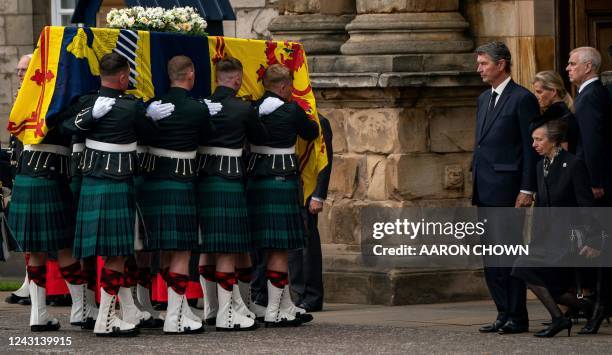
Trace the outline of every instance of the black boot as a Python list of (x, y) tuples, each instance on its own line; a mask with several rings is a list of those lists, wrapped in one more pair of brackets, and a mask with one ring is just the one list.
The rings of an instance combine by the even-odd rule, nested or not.
[(599, 305), (595, 311), (584, 327), (580, 330), (578, 334), (597, 334), (600, 327), (604, 319), (607, 318), (607, 313), (605, 307)]
[(553, 320), (550, 326), (541, 331), (534, 334), (534, 336), (539, 337), (553, 337), (562, 330), (567, 329), (568, 331), (568, 338), (571, 333), (572, 323), (571, 319), (567, 318), (559, 318)]

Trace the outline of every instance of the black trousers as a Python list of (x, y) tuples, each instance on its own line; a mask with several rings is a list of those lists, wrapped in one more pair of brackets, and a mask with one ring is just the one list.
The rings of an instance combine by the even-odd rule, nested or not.
[(323, 287), (322, 264), (322, 258), (320, 237), (318, 229), (318, 215), (307, 212), (305, 212), (308, 239), (307, 237), (305, 249), (294, 250), (289, 252), (289, 273), (291, 290), (297, 297), (295, 300), (297, 305), (304, 303), (313, 308), (321, 308), (323, 304), (324, 292)]
[[(497, 308), (497, 320), (505, 323), (511, 320), (521, 325), (528, 325), (528, 316), (526, 304), (526, 285), (523, 280), (516, 278), (511, 275), (516, 256), (485, 256), (483, 259), (485, 280), (490, 293)], [(525, 210), (510, 208), (488, 208), (479, 205), (478, 215), (480, 221), (487, 219), (486, 233), (483, 239), (484, 243), (490, 245), (508, 245), (523, 244), (522, 232), (525, 218)]]

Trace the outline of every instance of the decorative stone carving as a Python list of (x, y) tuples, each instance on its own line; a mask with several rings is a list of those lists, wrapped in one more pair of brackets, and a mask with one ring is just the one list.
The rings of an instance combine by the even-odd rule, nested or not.
[(462, 190), (464, 183), (463, 170), (460, 165), (445, 165), (444, 189), (449, 190)]

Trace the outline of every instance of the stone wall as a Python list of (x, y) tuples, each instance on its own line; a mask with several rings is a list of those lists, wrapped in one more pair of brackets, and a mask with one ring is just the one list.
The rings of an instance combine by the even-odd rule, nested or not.
[(502, 41), (507, 44), (512, 54), (514, 64), (512, 70), (512, 75), (515, 81), (529, 88), (531, 87), (531, 80), (539, 70), (555, 70), (555, 0), (463, 0), (462, 5), (462, 10), (470, 24), (470, 30), (477, 45), (494, 40)]
[(19, 81), (15, 71), (18, 60), (22, 55), (33, 52), (33, 45), (36, 41), (40, 29), (33, 30), (33, 0), (0, 0), (0, 143), (5, 147), (9, 140), (9, 135), (6, 129), (10, 112), (14, 99), (19, 87)]
[[(421, 270), (391, 265), (368, 265), (361, 253), (363, 214), (390, 207), (427, 206), (468, 206), (471, 192), (470, 166), (474, 135), (476, 98), (484, 88), (474, 69), (473, 41), (469, 31), (470, 25), (461, 12), (458, 0), (429, 1), (425, 0), (342, 0), (344, 11), (323, 14), (323, 1), (302, 0), (280, 8), (283, 15), (273, 20), (270, 27), (274, 39), (302, 40), (307, 51), (310, 73), (319, 111), (329, 119), (333, 130), (334, 163), (328, 199), (318, 219), (324, 258), (326, 300), (334, 302), (369, 303), (390, 305), (446, 301), (484, 297), (486, 293), (479, 270)], [(344, 29), (335, 27), (331, 23), (345, 23)]]
[(270, 22), (279, 15), (278, 4), (279, 0), (229, 0), (233, 8), (236, 15), (237, 21), (224, 21), (224, 32), (225, 36), (254, 39), (271, 39), (271, 35), (268, 29)]

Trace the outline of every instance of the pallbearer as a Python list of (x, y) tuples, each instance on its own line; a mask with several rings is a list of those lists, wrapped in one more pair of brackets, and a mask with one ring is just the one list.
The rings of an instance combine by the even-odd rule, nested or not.
[[(101, 291), (100, 310), (95, 324), (94, 333), (100, 336), (129, 336), (137, 334), (137, 326), (151, 326), (153, 319), (149, 313), (140, 311), (134, 305), (134, 300), (129, 288), (124, 287), (123, 273), (126, 257), (134, 254), (134, 229), (135, 213), (133, 175), (137, 168), (136, 143), (138, 137), (151, 137), (157, 135), (157, 127), (154, 121), (167, 116), (172, 110), (172, 105), (150, 104), (147, 109), (142, 102), (124, 92), (128, 87), (130, 71), (127, 59), (115, 53), (105, 55), (100, 61), (101, 87), (98, 94), (90, 96), (94, 103), (77, 114), (70, 127), (86, 136), (82, 168), (83, 176), (77, 215), (74, 250), (74, 254), (78, 259), (98, 255), (105, 257), (105, 264), (101, 272)], [(121, 319), (114, 313), (118, 297), (120, 302), (122, 314)]]
[(60, 271), (67, 284), (72, 300), (70, 324), (92, 329), (97, 313), (94, 294), (88, 287), (88, 278), (78, 261), (72, 257), (72, 251), (76, 205), (69, 186), (71, 143), (72, 132), (64, 128), (62, 124), (76, 115), (81, 108), (93, 105), (95, 99), (89, 96), (83, 96), (63, 112), (48, 118), (46, 123), (49, 130), (40, 144), (32, 145), (25, 145), (19, 160), (9, 215), (9, 224), (22, 250), (31, 253), (27, 265), (28, 284), (31, 301), (31, 310), (30, 325), (32, 331), (41, 331), (56, 330), (60, 328), (59, 322), (46, 311), (46, 260), (49, 252), (57, 252)]
[(165, 278), (168, 284), (168, 306), (163, 329), (166, 334), (191, 333), (203, 332), (202, 320), (191, 312), (185, 293), (189, 279), (189, 261), (192, 250), (196, 249), (198, 242), (198, 231), (195, 186), (194, 181), (197, 175), (196, 156), (199, 136), (207, 136), (211, 132), (210, 115), (207, 106), (189, 97), (189, 92), (194, 86), (196, 73), (191, 59), (184, 56), (175, 56), (168, 63), (168, 70), (171, 86), (167, 94), (161, 97), (162, 102), (175, 105), (175, 110), (170, 117), (158, 121), (160, 133), (157, 138), (148, 140), (149, 146), (148, 159), (145, 165), (145, 180), (140, 189), (146, 226), (148, 235), (148, 249), (163, 251), (170, 254), (170, 267)]
[[(218, 297), (218, 309), (215, 323), (218, 330), (248, 330), (255, 329), (255, 316), (244, 303), (243, 296), (249, 304), (250, 295), (248, 291), (251, 271), (248, 253), (252, 246), (249, 230), (249, 223), (243, 177), (244, 169), (242, 149), (247, 138), (251, 143), (260, 144), (266, 141), (266, 132), (255, 111), (250, 104), (235, 97), (242, 84), (243, 67), (237, 59), (229, 57), (217, 62), (215, 69), (218, 86), (210, 99), (214, 103), (221, 103), (223, 108), (212, 120), (216, 134), (201, 141), (199, 161), (200, 177), (198, 184), (198, 198), (202, 244), (201, 253), (216, 254), (216, 290), (209, 288), (208, 280), (203, 283), (205, 302), (211, 303), (205, 298)], [(245, 286), (242, 297), (238, 285), (238, 277)], [(212, 316), (205, 313), (205, 319)], [(211, 307), (207, 303), (205, 311)]]
[[(307, 140), (318, 138), (319, 130), (318, 124), (309, 118), (302, 108), (294, 102), (289, 102), (292, 94), (292, 80), (289, 70), (281, 65), (270, 65), (263, 76), (263, 84), (266, 91), (258, 105), (259, 115), (269, 135), (265, 145), (251, 145), (252, 154), (248, 163), (248, 174), (247, 195), (251, 228), (255, 246), (267, 251), (268, 304), (265, 313), (265, 326), (289, 326), (301, 324), (304, 310), (296, 308), (290, 298), (288, 284), (288, 250), (304, 248), (304, 227), (300, 212), (299, 161), (295, 153), (295, 145), (298, 136)], [(313, 319), (309, 314), (304, 321)]]

